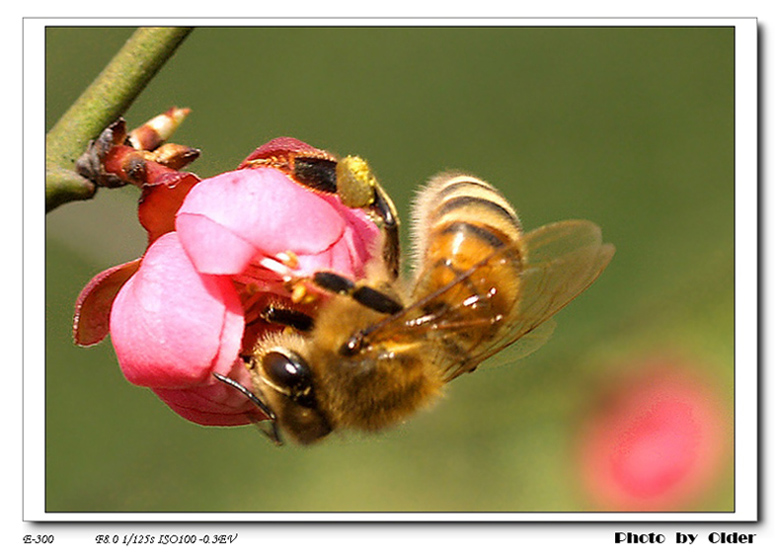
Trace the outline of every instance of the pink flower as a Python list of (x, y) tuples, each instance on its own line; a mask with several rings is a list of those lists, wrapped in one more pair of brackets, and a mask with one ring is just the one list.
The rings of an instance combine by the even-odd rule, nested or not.
[[(362, 210), (345, 208), (335, 195), (320, 194), (295, 182), (287, 173), (270, 165), (246, 165), (260, 153), (278, 152), (280, 143), (289, 155), (297, 150), (322, 153), (297, 140), (282, 138), (256, 150), (237, 170), (199, 181), (193, 174), (167, 171), (144, 189), (138, 217), (149, 232), (150, 244), (143, 258), (101, 272), (83, 289), (76, 306), (73, 335), (79, 345), (97, 344), (110, 331), (120, 366), (129, 382), (150, 388), (182, 417), (204, 425), (242, 425), (254, 418), (267, 418), (242, 393), (212, 377), (214, 372), (225, 375), (250, 388), (250, 376), (240, 356), (249, 352), (259, 336), (277, 328), (260, 319), (259, 312), (272, 302), (295, 306), (281, 275), (267, 268), (287, 266), (290, 274), (305, 277), (319, 270), (331, 270), (353, 278), (361, 276), (379, 231)], [(295, 307), (310, 315), (317, 307), (309, 304)]]
[(651, 361), (632, 373), (606, 392), (597, 410), (587, 418), (581, 437), (581, 457), (584, 481), (593, 499), (600, 508), (615, 511), (672, 511), (682, 509), (711, 487), (722, 464), (730, 435), (724, 410), (725, 405), (715, 392), (701, 377), (681, 365)]

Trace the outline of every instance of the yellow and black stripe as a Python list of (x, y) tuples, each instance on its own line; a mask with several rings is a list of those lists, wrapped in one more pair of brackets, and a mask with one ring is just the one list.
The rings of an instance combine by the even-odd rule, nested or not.
[[(437, 301), (457, 307), (475, 295), (485, 299), (491, 298), (489, 310), (505, 314), (513, 307), (519, 295), (519, 274), (522, 268), (522, 227), (514, 209), (497, 189), (476, 177), (464, 174), (449, 173), (435, 177), (421, 193), (415, 207), (414, 216), (417, 251), (417, 274), (413, 297), (418, 298), (442, 289), (448, 289)], [(459, 281), (457, 286), (446, 287), (468, 272), (470, 277)]]

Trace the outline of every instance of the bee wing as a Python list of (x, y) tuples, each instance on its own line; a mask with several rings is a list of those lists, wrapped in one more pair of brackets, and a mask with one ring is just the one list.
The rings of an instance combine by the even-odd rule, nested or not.
[(519, 306), (508, 321), (506, 327), (493, 340), (474, 347), (469, 360), (465, 363), (451, 366), (446, 375), (448, 381), (472, 370), (481, 362), (510, 345), (515, 344), (513, 359), (527, 356), (544, 344), (552, 334), (556, 325), (549, 319), (591, 285), (612, 259), (615, 249), (612, 244), (603, 244), (601, 229), (590, 221), (573, 220), (554, 223), (536, 229), (523, 236), (525, 251), (525, 265), (521, 275), (521, 298)]
[[(483, 316), (469, 321), (458, 307), (450, 307), (434, 315), (426, 315), (406, 322), (425, 324), (408, 329), (409, 334), (424, 334), (427, 329), (434, 329), (440, 341), (430, 355), (436, 365), (442, 368), (444, 378), (448, 381), (473, 370), (483, 361), (514, 343), (513, 360), (529, 355), (544, 344), (554, 332), (555, 324), (550, 318), (581, 293), (598, 277), (610, 261), (614, 253), (614, 246), (603, 244), (600, 228), (589, 221), (565, 221), (547, 225), (523, 235), (524, 251), (524, 263), (520, 283), (520, 300), (510, 314), (498, 315), (504, 323), (496, 332), (492, 339), (486, 341), (478, 333), (470, 337), (467, 332), (470, 327), (483, 327), (491, 325)], [(479, 265), (510, 264), (503, 251), (499, 249)], [(459, 281), (455, 281), (439, 293), (443, 295)], [(490, 300), (485, 298), (483, 303), (490, 304)]]
[[(614, 246), (603, 244), (600, 228), (589, 221), (565, 221), (547, 225), (523, 235), (524, 255), (520, 284), (520, 300), (509, 314), (499, 315), (488, 309), (475, 312), (471, 318), (460, 308), (439, 300), (445, 300), (453, 289), (469, 278), (470, 273), (465, 273), (437, 291), (378, 323), (367, 332), (368, 343), (387, 341), (400, 345), (415, 345), (424, 337), (435, 337), (438, 341), (427, 346), (427, 354), (433, 364), (442, 369), (444, 380), (448, 381), (473, 370), (483, 361), (514, 343), (513, 360), (527, 356), (543, 345), (553, 333), (556, 324), (549, 319), (584, 290), (600, 275), (614, 254)], [(512, 263), (503, 249), (498, 249), (474, 267), (490, 266), (494, 268)], [(462, 304), (491, 306), (490, 293), (484, 296), (470, 295)], [(469, 332), (494, 326), (496, 330), (492, 339), (485, 341), (483, 335)]]

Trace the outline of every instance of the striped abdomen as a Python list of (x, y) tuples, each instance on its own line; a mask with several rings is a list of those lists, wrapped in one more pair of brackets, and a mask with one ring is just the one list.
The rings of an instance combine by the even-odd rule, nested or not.
[[(477, 335), (486, 340), (499, 329), (501, 321), (509, 317), (518, 304), (520, 293), (520, 274), (523, 262), (521, 242), (522, 228), (515, 211), (501, 193), (487, 183), (472, 176), (452, 173), (435, 177), (421, 193), (415, 208), (416, 276), (412, 298), (418, 300), (428, 296), (433, 296), (428, 311), (435, 312), (438, 307), (457, 310), (458, 322), (451, 325), (462, 327), (466, 335)], [(440, 295), (433, 295), (443, 289)]]

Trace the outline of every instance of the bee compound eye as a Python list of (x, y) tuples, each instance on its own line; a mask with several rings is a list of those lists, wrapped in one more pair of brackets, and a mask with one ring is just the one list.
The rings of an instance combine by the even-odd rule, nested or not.
[(263, 356), (262, 364), (268, 379), (284, 393), (298, 403), (308, 406), (313, 402), (312, 389), (312, 373), (307, 363), (298, 355), (292, 352), (270, 351)]

